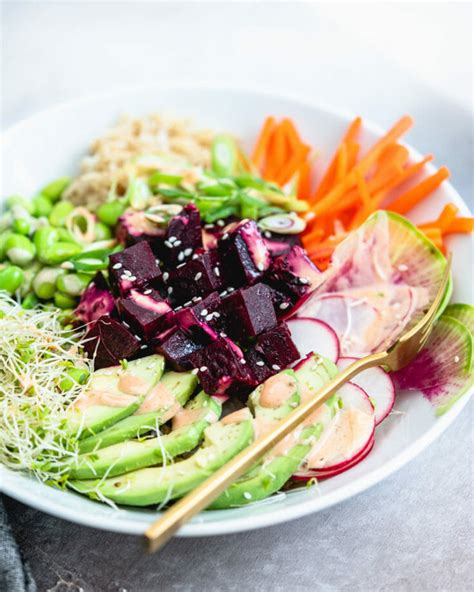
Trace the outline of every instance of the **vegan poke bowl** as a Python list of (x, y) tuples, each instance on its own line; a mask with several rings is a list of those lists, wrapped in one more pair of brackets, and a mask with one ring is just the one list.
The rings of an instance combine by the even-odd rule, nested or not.
[[(240, 141), (238, 129), (203, 129), (184, 119), (149, 113), (139, 117), (123, 116), (94, 140), (75, 173), (46, 183), (31, 195), (6, 195), (0, 225), (0, 463), (10, 474), (17, 473), (79, 503), (83, 495), (92, 508), (105, 503), (108, 511), (120, 513), (125, 508), (143, 508), (145, 521), (189, 492), (313, 394), (353, 360), (386, 348), (420, 319), (433, 300), (444, 272), (451, 236), (471, 234), (474, 220), (449, 201), (432, 218), (413, 221), (412, 210), (428, 201), (450, 174), (445, 167), (426, 172), (431, 156), (416, 159), (400, 138), (414, 122), (406, 116), (368, 146), (361, 139), (365, 131), (360, 117), (351, 120), (325, 168), (319, 164), (318, 151), (326, 149), (290, 116), (265, 117), (251, 138)], [(428, 344), (407, 368), (391, 374), (380, 368), (365, 371), (324, 404), (304, 428), (286, 438), (213, 502), (206, 514), (220, 516), (296, 494), (310, 495), (370, 461), (380, 432), (387, 439), (396, 427), (397, 401), (421, 400), (434, 418), (447, 412), (472, 386), (473, 306), (453, 301), (450, 282)]]

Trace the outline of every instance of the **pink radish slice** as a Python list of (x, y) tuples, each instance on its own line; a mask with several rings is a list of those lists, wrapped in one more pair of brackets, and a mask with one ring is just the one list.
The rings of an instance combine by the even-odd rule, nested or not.
[(340, 353), (339, 340), (335, 332), (327, 323), (311, 318), (294, 318), (287, 321), (287, 325), (290, 331), (292, 339), (299, 351), (301, 357), (305, 357), (310, 353), (314, 352), (336, 363)]
[(381, 326), (380, 314), (373, 306), (362, 298), (357, 298), (347, 295), (333, 295), (329, 294), (310, 299), (299, 311), (298, 317), (313, 318), (327, 323), (336, 333), (340, 341), (340, 347), (343, 355), (365, 355), (371, 352), (375, 342), (379, 342), (378, 332)]
[[(366, 393), (374, 404), (375, 410), (375, 421), (376, 425), (380, 424), (390, 413), (394, 405), (396, 392), (394, 383), (390, 375), (381, 368), (372, 368), (362, 372), (351, 380), (351, 382), (361, 387)], [(359, 358), (349, 357), (340, 357), (337, 362), (338, 369), (343, 370), (354, 362)]]

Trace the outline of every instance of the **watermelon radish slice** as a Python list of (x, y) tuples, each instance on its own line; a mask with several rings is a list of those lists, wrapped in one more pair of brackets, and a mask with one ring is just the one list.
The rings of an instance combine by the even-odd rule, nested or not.
[(449, 316), (459, 321), (470, 331), (472, 336), (474, 333), (474, 306), (466, 304), (456, 303), (454, 304), (450, 304), (445, 310), (444, 314)]
[(401, 370), (393, 374), (395, 382), (400, 389), (419, 390), (435, 406), (437, 415), (443, 414), (464, 394), (473, 386), (474, 378), (472, 371), (473, 353), (473, 338), (470, 332), (461, 322), (447, 315), (443, 315), (436, 324), (425, 347), (410, 364)]
[[(396, 392), (394, 383), (390, 375), (381, 368), (375, 367), (364, 371), (352, 378), (351, 382), (362, 388), (368, 395), (375, 408), (375, 424), (378, 425), (389, 415), (394, 405)], [(340, 357), (337, 362), (338, 369), (342, 370), (354, 363), (359, 358), (349, 357)]]
[(374, 436), (375, 424), (375, 414), (373, 405), (364, 390), (352, 383), (347, 383), (337, 393), (342, 405), (330, 423), (324, 430), (305, 461), (305, 474), (307, 469), (322, 470), (336, 470), (349, 464), (363, 452)]
[(335, 364), (338, 360), (340, 351), (339, 340), (335, 332), (327, 323), (311, 318), (296, 318), (288, 320), (287, 324), (291, 334), (292, 339), (300, 353), (301, 358), (305, 357), (310, 353), (315, 352), (324, 357), (330, 360)]

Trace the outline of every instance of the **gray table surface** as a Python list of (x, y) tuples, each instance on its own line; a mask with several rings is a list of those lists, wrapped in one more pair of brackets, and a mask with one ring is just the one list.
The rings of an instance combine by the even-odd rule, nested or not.
[[(473, 524), (473, 402), (434, 444), (403, 469), (369, 491), (326, 511), (280, 526), (224, 537), (173, 540), (159, 555), (145, 556), (140, 538), (120, 535), (74, 525), (38, 512), (10, 499), (5, 499), (15, 535), (34, 572), (40, 591), (80, 590), (98, 592), (142, 592), (158, 590), (198, 591), (269, 590), (461, 592), (474, 589)], [(224, 61), (218, 51), (227, 33), (222, 21), (232, 22), (232, 36), (252, 40), (246, 11), (235, 5), (205, 7), (130, 3), (81, 4), (25, 3), (3, 3), (2, 30), (2, 128), (51, 104), (94, 90), (105, 90), (125, 83), (138, 84), (172, 77), (180, 79), (254, 83), (284, 91), (286, 86), (360, 113), (386, 125), (404, 111), (414, 115), (418, 123), (409, 140), (423, 152), (435, 152), (438, 161), (451, 167), (454, 183), (472, 207), (473, 165), (472, 117), (467, 111), (368, 49), (356, 44), (356, 72), (340, 59), (330, 64), (333, 76), (328, 76), (328, 63), (324, 52), (313, 52), (310, 81), (283, 61), (278, 72), (271, 68), (271, 53), (254, 45), (248, 50), (238, 43), (225, 46)], [(326, 46), (338, 34), (336, 25), (328, 32), (327, 22), (305, 4), (291, 10), (292, 19), (288, 19), (288, 6), (273, 5), (270, 13), (265, 6), (252, 6), (251, 25), (265, 21), (267, 39), (273, 39), (290, 30), (300, 38)], [(191, 27), (200, 18), (199, 42), (189, 54)], [(180, 42), (170, 43), (170, 28), (180, 23)], [(204, 41), (208, 32), (214, 41)]]

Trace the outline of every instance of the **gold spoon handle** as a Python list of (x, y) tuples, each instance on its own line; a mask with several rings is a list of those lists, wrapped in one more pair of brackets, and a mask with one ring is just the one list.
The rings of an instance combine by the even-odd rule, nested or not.
[(181, 526), (199, 512), (204, 509), (230, 485), (249, 469), (262, 456), (293, 430), (336, 392), (339, 388), (353, 377), (365, 369), (382, 364), (388, 355), (384, 352), (362, 358), (346, 368), (316, 393), (310, 400), (299, 406), (289, 415), (280, 421), (275, 428), (261, 436), (186, 496), (176, 503), (145, 531), (145, 535), (149, 542), (149, 548), (152, 553), (157, 550), (166, 543)]

